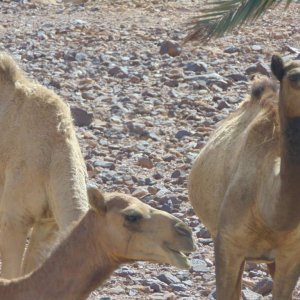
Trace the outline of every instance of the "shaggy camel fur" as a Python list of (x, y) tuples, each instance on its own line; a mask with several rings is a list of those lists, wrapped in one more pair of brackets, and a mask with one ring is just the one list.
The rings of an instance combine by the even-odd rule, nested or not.
[(271, 66), (273, 73), (280, 82), (279, 102), (275, 85), (268, 78), (256, 79), (253, 85), (251, 97), (242, 103), (241, 107), (222, 123), (202, 150), (193, 165), (189, 179), (189, 196), (196, 213), (212, 234), (215, 247), (217, 299), (228, 300), (236, 300), (240, 298), (241, 280), (245, 260), (263, 261), (268, 263), (270, 272), (274, 280), (273, 287), (273, 299), (278, 300), (291, 299), (292, 293), (300, 273), (299, 249), (300, 245), (300, 172), (300, 61), (291, 61), (286, 63), (278, 56), (273, 56)]
[(195, 249), (191, 231), (182, 221), (167, 213), (153, 208), (130, 196), (117, 193), (111, 193), (103, 194), (95, 188), (89, 188), (89, 198), (92, 207), (58, 246), (40, 268), (22, 278), (11, 280), (0, 280), (0, 299), (7, 300), (31, 300), (35, 299), (52, 300), (56, 299), (71, 300), (77, 300), (86, 299), (89, 293), (103, 283), (120, 264), (140, 260), (146, 260), (161, 263), (168, 263), (180, 268), (185, 268), (190, 265), (184, 253), (189, 253)]
[(27, 79), (10, 56), (4, 53), (0, 53), (0, 129), (1, 133), (0, 150), (0, 249), (2, 261), (2, 276), (6, 278), (21, 276), (21, 268), (26, 239), (31, 228), (33, 227), (30, 243), (24, 261), (24, 273), (34, 269), (42, 260), (43, 247), (54, 239), (54, 234), (57, 230), (64, 229), (74, 221), (79, 219), (88, 209), (88, 201), (86, 191), (86, 169), (75, 133), (69, 108), (55, 93), (37, 83)]

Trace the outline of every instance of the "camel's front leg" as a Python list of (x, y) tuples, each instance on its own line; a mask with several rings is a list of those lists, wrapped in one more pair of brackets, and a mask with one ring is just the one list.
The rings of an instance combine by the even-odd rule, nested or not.
[(0, 226), (0, 250), (2, 262), (2, 272), (1, 276), (8, 279), (18, 277), (21, 275), (21, 269), (22, 259), (24, 251), (26, 239), (28, 232), (28, 226), (25, 226), (23, 222), (14, 216), (7, 215), (2, 213), (1, 217)]
[(58, 233), (58, 227), (54, 220), (55, 219), (46, 219), (40, 221), (34, 225), (30, 238), (29, 244), (25, 254), (23, 264), (22, 271), (22, 275), (26, 274), (32, 271), (38, 267), (45, 259), (54, 246)]
[(277, 255), (275, 262), (276, 264), (273, 287), (273, 300), (291, 300), (293, 291), (295, 287), (300, 274), (300, 265), (298, 261), (298, 254), (294, 255), (290, 254), (286, 251), (284, 255)]
[(216, 272), (216, 282), (217, 300), (239, 300), (241, 293), (241, 287), (242, 275), (244, 267), (244, 258), (241, 254), (239, 249), (235, 248), (235, 246), (226, 241), (219, 237), (216, 238), (215, 245), (215, 250)]

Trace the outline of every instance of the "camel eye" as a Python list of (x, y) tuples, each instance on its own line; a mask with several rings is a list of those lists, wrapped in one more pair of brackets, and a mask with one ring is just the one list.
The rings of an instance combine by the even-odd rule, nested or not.
[(300, 81), (300, 73), (293, 73), (295, 74), (290, 74), (288, 77), (291, 82), (295, 82)]
[(133, 212), (135, 213), (126, 214), (125, 216), (125, 220), (130, 223), (135, 223), (142, 219), (142, 215), (139, 214), (139, 213)]

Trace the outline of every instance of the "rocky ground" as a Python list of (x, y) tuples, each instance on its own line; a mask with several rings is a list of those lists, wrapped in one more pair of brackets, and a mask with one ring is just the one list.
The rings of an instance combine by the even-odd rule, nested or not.
[[(201, 5), (201, 1), (184, 0), (168, 1), (91, 0), (83, 5), (66, 4), (46, 5), (25, 1), (0, 2), (0, 47), (12, 53), (30, 76), (58, 93), (71, 105), (77, 127), (77, 132), (86, 161), (90, 179), (106, 191), (118, 190), (133, 194), (147, 203), (175, 214), (191, 226), (197, 239), (198, 250), (191, 255), (192, 267), (190, 271), (183, 271), (164, 265), (138, 263), (121, 267), (101, 290), (93, 293), (89, 299), (170, 299), (215, 299), (213, 244), (209, 234), (194, 214), (187, 197), (187, 175), (195, 157), (206, 142), (215, 125), (237, 107), (249, 89), (249, 76), (254, 72), (269, 74), (270, 57), (275, 52), (285, 55), (299, 56), (300, 41), (299, 22), (300, 4), (293, 4), (287, 12), (280, 7), (271, 11), (256, 23), (206, 45), (195, 43), (174, 47), (169, 50), (167, 41), (180, 44), (186, 33), (186, 22), (190, 20)], [(243, 299), (270, 299), (271, 281), (263, 265), (247, 264), (244, 274)], [(294, 294), (294, 299), (300, 299), (300, 284)]]

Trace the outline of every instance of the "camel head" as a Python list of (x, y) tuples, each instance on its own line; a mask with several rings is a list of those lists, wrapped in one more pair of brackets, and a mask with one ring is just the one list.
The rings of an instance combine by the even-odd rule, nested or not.
[(284, 108), (284, 111), (289, 118), (300, 117), (300, 61), (295, 61), (297, 60), (292, 61), (284, 62), (282, 58), (277, 55), (273, 55), (271, 63), (271, 67), (272, 71), (275, 76), (280, 82), (280, 102), (281, 108)]
[(88, 187), (89, 200), (92, 208), (98, 212), (99, 222), (100, 239), (106, 239), (104, 246), (102, 240), (102, 247), (106, 247), (108, 253), (111, 259), (119, 263), (123, 263), (138, 260), (170, 264), (180, 268), (189, 268), (189, 263), (185, 254), (194, 251), (195, 247), (191, 231), (188, 226), (177, 218), (168, 213), (153, 208), (134, 197), (125, 194), (117, 193), (101, 193), (96, 187)]

